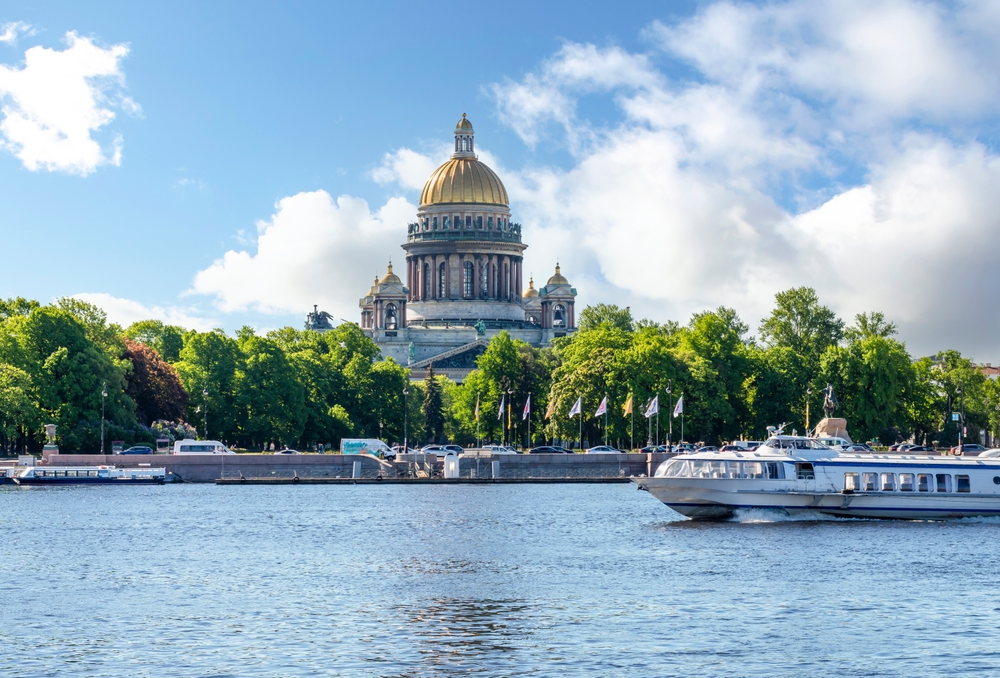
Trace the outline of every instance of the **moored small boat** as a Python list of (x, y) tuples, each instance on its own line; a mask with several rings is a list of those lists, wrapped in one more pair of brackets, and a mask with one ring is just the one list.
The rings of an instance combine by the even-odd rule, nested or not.
[(111, 466), (49, 467), (36, 467), (27, 468), (14, 475), (13, 479), (16, 484), (28, 486), (86, 484), (164, 484), (166, 477), (165, 468), (118, 468)]
[(842, 453), (808, 437), (774, 435), (754, 451), (706, 452), (681, 455), (663, 462), (651, 478), (632, 478), (638, 486), (678, 512), (692, 519), (721, 519), (731, 515), (738, 509), (778, 509), (790, 514), (809, 512), (852, 517), (922, 519), (931, 520), (1000, 515), (1000, 458)]

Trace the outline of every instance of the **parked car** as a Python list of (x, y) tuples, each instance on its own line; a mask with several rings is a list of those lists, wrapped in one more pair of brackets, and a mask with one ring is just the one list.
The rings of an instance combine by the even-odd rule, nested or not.
[(914, 443), (898, 443), (889, 447), (888, 450), (894, 452), (904, 452), (912, 448), (918, 446)]
[(615, 448), (611, 446), (604, 445), (600, 445), (588, 449), (586, 452), (588, 454), (617, 454), (621, 452)]
[(978, 455), (982, 452), (987, 451), (987, 448), (982, 445), (976, 444), (970, 444), (966, 443), (959, 446), (952, 447), (950, 451), (954, 454), (974, 454)]
[(906, 449), (906, 453), (929, 452), (935, 451), (930, 447), (919, 445), (914, 445)]
[(736, 445), (728, 444), (730, 445), (725, 445), (718, 449), (722, 452), (731, 452), (750, 451), (756, 448), (751, 448), (741, 447)]
[(680, 454), (690, 453), (695, 451), (696, 447), (689, 443), (680, 443), (674, 446), (674, 450)]
[(275, 452), (272, 454), (279, 455), (296, 455), (302, 453), (298, 451), (290, 448), (285, 448)]
[(697, 452), (718, 452), (719, 448), (715, 446), (701, 446), (696, 449)]
[(154, 454), (153, 449), (147, 446), (132, 446), (119, 453), (123, 455), (139, 455)]
[(484, 445), (481, 449), (488, 452), (492, 455), (502, 455), (517, 454), (518, 452), (513, 448), (509, 446), (499, 445)]
[(540, 446), (530, 449), (528, 454), (573, 454), (572, 451), (562, 447), (556, 446)]
[(661, 445), (657, 446), (648, 446), (644, 447), (639, 450), (640, 453), (664, 453), (670, 451), (666, 445)]

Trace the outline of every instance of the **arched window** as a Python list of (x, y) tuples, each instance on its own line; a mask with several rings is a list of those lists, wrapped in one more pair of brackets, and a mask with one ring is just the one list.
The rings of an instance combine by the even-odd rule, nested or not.
[(423, 299), (426, 300), (431, 298), (431, 282), (430, 278), (431, 274), (431, 270), (429, 265), (425, 264), (423, 268)]
[(447, 297), (446, 282), (446, 264), (442, 262), (439, 266), (438, 277), (438, 298), (443, 299)]
[(503, 299), (503, 265), (497, 265), (495, 271), (495, 281), (496, 285), (495, 288), (495, 295), (496, 299)]
[(463, 278), (463, 296), (468, 299), (473, 298), (474, 288), (474, 265), (470, 262), (465, 262), (463, 267), (464, 271)]
[(449, 217), (447, 216), (443, 216), (442, 219), (442, 226), (443, 230), (447, 230), (449, 226)]
[(388, 330), (393, 330), (397, 329), (397, 315), (396, 306), (390, 303), (385, 306), (385, 314), (384, 327)]
[(566, 315), (565, 309), (563, 305), (560, 304), (555, 306), (553, 314), (553, 327), (565, 327), (566, 323), (565, 317)]

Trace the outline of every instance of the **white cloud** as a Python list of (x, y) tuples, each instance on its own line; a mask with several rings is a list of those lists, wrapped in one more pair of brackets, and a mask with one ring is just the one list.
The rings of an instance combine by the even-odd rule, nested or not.
[(403, 198), (393, 198), (373, 213), (365, 200), (343, 195), (335, 201), (325, 190), (294, 195), (280, 200), (270, 220), (258, 223), (255, 255), (245, 251), (230, 251), (196, 276), (191, 292), (213, 296), (218, 306), (224, 313), (252, 309), (267, 313), (303, 313), (316, 304), (337, 317), (355, 319), (359, 314), (357, 301), (367, 290), (374, 275), (384, 274), (388, 258), (393, 257), (399, 265), (403, 257), (399, 247), (407, 223), (414, 218), (416, 207)]
[(648, 31), (672, 53), (692, 63), (707, 78), (739, 90), (779, 91), (818, 98), (842, 124), (859, 125), (917, 115), (949, 118), (975, 116), (995, 104), (1000, 82), (990, 53), (995, 51), (995, 34), (1000, 25), (1000, 13), (970, 3), (953, 8), (940, 3), (903, 0), (824, 0), (809, 2), (770, 3), (760, 6), (722, 1), (708, 6), (691, 20), (670, 27), (657, 23)]
[[(953, 346), (995, 361), (1000, 350), (994, 300), (1000, 287), (991, 259), (1000, 242), (1000, 158), (971, 138), (989, 128), (998, 95), (990, 35), (1000, 15), (983, 4), (951, 6), (901, 2), (785, 2), (760, 6), (726, 2), (707, 5), (691, 19), (669, 27), (656, 23), (647, 32), (666, 58), (695, 66), (694, 77), (678, 81), (657, 71), (654, 57), (587, 45), (565, 45), (533, 73), (492, 86), (501, 117), (530, 145), (549, 121), (561, 126), (576, 160), (570, 169), (540, 167), (504, 176), (527, 241), (526, 267), (537, 273), (551, 255), (559, 256), (583, 303), (629, 303), (641, 315), (682, 320), (697, 311), (723, 304), (735, 307), (753, 328), (771, 309), (775, 291), (808, 284), (849, 321), (858, 311), (882, 310), (899, 323), (912, 350), (922, 354)], [(577, 99), (595, 94), (608, 96), (621, 112), (620, 121), (601, 129), (576, 114)]]
[(404, 147), (393, 152), (385, 154), (381, 164), (369, 174), (379, 184), (397, 184), (405, 189), (413, 191), (420, 191), (433, 171), (446, 160), (450, 151), (446, 148), (439, 149), (434, 158)]
[(221, 325), (215, 320), (198, 315), (195, 309), (175, 307), (147, 306), (137, 301), (113, 296), (105, 293), (82, 293), (73, 295), (73, 297), (95, 305), (104, 310), (108, 317), (108, 321), (126, 327), (137, 321), (151, 319), (199, 331), (208, 331)]
[(11, 45), (16, 44), (19, 35), (31, 36), (36, 33), (35, 29), (28, 23), (18, 21), (16, 22), (10, 22), (0, 25), (0, 43), (5, 43)]
[(120, 165), (122, 141), (119, 134), (103, 145), (94, 135), (115, 119), (114, 107), (138, 115), (139, 105), (123, 94), (124, 74), (119, 64), (129, 51), (126, 45), (118, 44), (105, 49), (97, 46), (89, 39), (68, 31), (65, 37), (67, 48), (60, 51), (37, 46), (26, 50), (24, 67), (0, 66), (0, 99), (4, 118), (0, 125), (4, 148), (17, 156), (28, 170), (60, 171), (85, 176), (103, 164)]

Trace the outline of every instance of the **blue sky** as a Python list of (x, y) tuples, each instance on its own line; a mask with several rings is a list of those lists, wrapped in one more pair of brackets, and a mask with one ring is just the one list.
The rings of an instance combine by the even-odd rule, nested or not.
[[(1000, 19), (995, 3), (844, 2), (722, 3), (380, 3), (5, 3), (0, 10), (0, 134), (0, 234), (5, 255), (0, 295), (41, 299), (77, 294), (101, 304), (120, 323), (148, 314), (195, 327), (299, 326), (313, 303), (355, 321), (357, 300), (390, 256), (396, 259), (423, 180), (446, 155), (454, 123), (464, 110), (474, 122), (482, 158), (501, 174), (530, 247), (525, 265), (544, 281), (558, 257), (585, 304), (603, 301), (631, 305), (639, 315), (685, 321), (692, 311), (732, 305), (754, 329), (779, 289), (808, 283), (843, 316), (874, 309), (886, 311), (916, 353), (955, 347), (1000, 363), (993, 254), (1000, 238), (998, 200), (996, 33)], [(51, 143), (68, 130), (75, 144)], [(96, 110), (114, 118), (93, 123)]]

